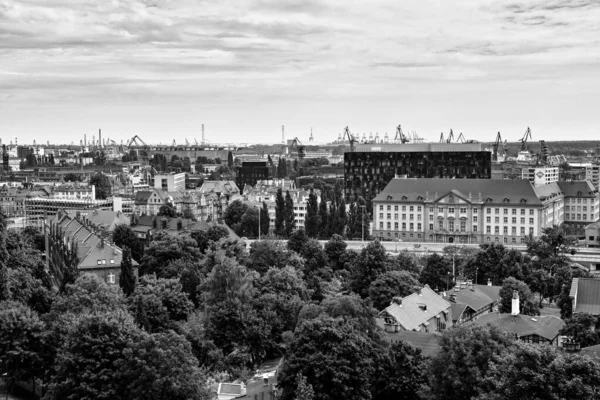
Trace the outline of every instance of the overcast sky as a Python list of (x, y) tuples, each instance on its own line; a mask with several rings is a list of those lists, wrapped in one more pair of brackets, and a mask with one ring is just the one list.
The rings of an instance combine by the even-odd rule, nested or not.
[(431, 140), (438, 140), (441, 131), (463, 132), (467, 139), (493, 141), (498, 130), (508, 141), (517, 141), (530, 125), (534, 141), (600, 139), (600, 0), (471, 1), (387, 0), (352, 1), (346, 0), (112, 0), (0, 0), (0, 138), (7, 142), (17, 135), (19, 142), (78, 141), (87, 133), (88, 141), (101, 127), (104, 135), (119, 141), (137, 134), (148, 142), (201, 139), (201, 124), (205, 123), (207, 139), (213, 142), (280, 142), (282, 124), (289, 139), (297, 136), (306, 143), (312, 126), (317, 141), (331, 141), (348, 125), (354, 133), (393, 134), (397, 125)]

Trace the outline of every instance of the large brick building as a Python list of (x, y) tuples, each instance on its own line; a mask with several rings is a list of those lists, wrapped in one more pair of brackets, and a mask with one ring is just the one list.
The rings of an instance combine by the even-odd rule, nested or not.
[(362, 144), (357, 146), (356, 151), (344, 153), (344, 167), (345, 195), (348, 199), (352, 195), (371, 199), (381, 192), (394, 177), (400, 175), (412, 178), (446, 178), (491, 179), (491, 152), (483, 150), (482, 143), (430, 143), (398, 144), (380, 143), (378, 144)]
[(543, 228), (562, 224), (564, 220), (564, 196), (558, 184), (554, 183), (535, 187), (525, 180), (455, 179), (412, 179), (394, 178), (373, 201), (373, 235), (382, 239), (427, 242), (466, 243), (522, 243), (527, 235), (539, 236)]

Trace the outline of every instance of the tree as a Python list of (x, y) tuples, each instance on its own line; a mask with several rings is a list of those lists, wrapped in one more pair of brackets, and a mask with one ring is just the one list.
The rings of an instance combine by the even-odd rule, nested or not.
[(276, 196), (276, 205), (275, 234), (278, 236), (285, 236), (285, 227), (286, 205), (281, 188), (278, 188)]
[(258, 222), (260, 210), (253, 207), (249, 207), (243, 215), (240, 223), (232, 226), (234, 230), (239, 236), (254, 237), (254, 238), (258, 237), (259, 221)]
[(327, 203), (323, 196), (319, 205), (319, 218), (320, 222), (319, 229), (319, 237), (324, 238), (328, 237), (329, 217), (328, 207)]
[(287, 244), (287, 248), (292, 251), (294, 251), (298, 254), (302, 254), (302, 249), (304, 245), (308, 242), (309, 238), (306, 233), (305, 229), (298, 229), (290, 235)]
[(564, 227), (560, 227), (555, 225), (555, 226), (544, 228), (542, 231), (542, 235), (537, 239), (531, 236), (526, 239), (527, 247), (527, 252), (532, 256), (536, 256), (541, 260), (545, 260), (549, 259), (555, 261), (565, 257), (566, 254), (574, 254), (577, 241), (577, 237), (569, 236)]
[(295, 219), (294, 206), (294, 202), (290, 194), (289, 189), (287, 192), (286, 190), (285, 205), (284, 220), (285, 232), (285, 236), (288, 237), (291, 235), (295, 228)]
[(266, 236), (269, 235), (270, 225), (270, 218), (269, 213), (268, 206), (266, 202), (262, 202), (262, 207), (260, 211), (260, 218), (261, 234)]
[(159, 277), (169, 278), (174, 277), (173, 272), (165, 268), (172, 262), (179, 259), (197, 259), (201, 258), (201, 254), (197, 246), (197, 242), (188, 235), (171, 236), (167, 234), (159, 235), (155, 235), (155, 239), (145, 251), (140, 264), (140, 275), (149, 274), (155, 274)]
[(373, 303), (374, 307), (378, 310), (382, 310), (389, 305), (393, 297), (397, 296), (404, 297), (414, 292), (421, 287), (419, 281), (410, 272), (404, 271), (388, 271), (378, 276), (371, 284), (369, 288), (369, 297)]
[(493, 356), (504, 353), (507, 349), (512, 347), (512, 340), (495, 326), (486, 326), (462, 325), (452, 329), (444, 331), (440, 342), (440, 351), (431, 361), (429, 374), (432, 393), (437, 399), (453, 399), (460, 400), (473, 398), (477, 396), (482, 381), (488, 373), (489, 363)]
[(115, 244), (119, 247), (123, 249), (127, 246), (131, 251), (131, 255), (133, 260), (137, 261), (141, 261), (143, 244), (139, 241), (135, 233), (128, 224), (118, 224), (115, 228), (113, 235), (113, 240)]
[(329, 263), (335, 271), (343, 268), (343, 256), (346, 252), (347, 244), (340, 235), (337, 234), (332, 236), (330, 240), (325, 244), (324, 249), (326, 255)]
[(121, 273), (119, 277), (119, 285), (125, 294), (127, 296), (131, 295), (135, 289), (136, 277), (134, 273), (130, 249), (126, 247), (123, 250), (121, 265)]
[(600, 396), (597, 389), (597, 383), (600, 378), (600, 364), (585, 356), (560, 352), (556, 347), (516, 342), (511, 350), (496, 355), (491, 358), (487, 375), (480, 385), (478, 400), (489, 399), (493, 400), (508, 399), (563, 399), (567, 400), (584, 399), (598, 399)]
[(228, 238), (230, 234), (228, 229), (226, 227), (219, 225), (215, 225), (210, 227), (205, 231), (201, 230), (195, 230), (190, 233), (190, 235), (197, 243), (199, 249), (201, 253), (206, 253), (212, 244), (218, 242), (222, 239)]
[(511, 313), (513, 295), (514, 291), (517, 291), (519, 296), (520, 313), (526, 315), (539, 315), (539, 310), (538, 305), (534, 298), (533, 294), (527, 285), (527, 284), (512, 277), (504, 279), (499, 293), (500, 297), (499, 311), (502, 313)]
[(504, 246), (500, 244), (490, 243), (480, 245), (481, 250), (465, 262), (464, 269), (465, 275), (474, 278), (477, 270), (477, 278), (479, 282), (486, 282), (490, 280), (497, 285), (506, 278), (512, 276), (520, 280), (524, 280), (530, 275), (531, 267), (531, 260), (528, 255), (523, 255), (520, 251), (513, 249), (508, 249)]
[(168, 203), (161, 205), (157, 214), (157, 216), (162, 216), (171, 218), (175, 218), (177, 216), (177, 212), (175, 208), (172, 204)]
[(228, 162), (227, 164), (230, 169), (233, 168), (234, 164), (234, 160), (233, 153), (230, 151), (229, 150), (228, 157)]
[[(280, 269), (291, 263), (292, 257), (285, 244), (282, 242), (271, 240), (262, 240), (253, 242), (250, 247), (250, 254), (247, 263), (248, 268), (263, 274), (273, 267)], [(302, 259), (300, 262), (303, 265)]]
[(308, 384), (306, 378), (299, 372), (296, 377), (296, 383), (297, 387), (294, 393), (295, 400), (313, 400), (315, 395), (313, 390), (312, 385)]
[(600, 326), (600, 322), (597, 317), (586, 313), (579, 313), (566, 320), (566, 324), (560, 331), (560, 336), (566, 336), (575, 342), (579, 343), (583, 347), (593, 346), (600, 343), (600, 334), (599, 330)]
[(9, 283), (9, 271), (3, 259), (0, 259), (0, 301), (5, 301), (11, 299), (11, 295)]
[(337, 215), (334, 217), (336, 218), (334, 226), (334, 232), (339, 235), (344, 236), (345, 234), (346, 220), (346, 210), (345, 203), (343, 197), (342, 197), (337, 207)]
[(105, 199), (109, 197), (112, 193), (112, 187), (108, 176), (100, 172), (95, 173), (90, 179), (89, 184), (95, 186), (95, 193), (97, 199)]
[(400, 340), (395, 342), (385, 351), (378, 367), (378, 371), (375, 376), (374, 388), (372, 391), (374, 400), (421, 399), (420, 393), (423, 388), (427, 386), (427, 363), (425, 357), (421, 355), (421, 350), (413, 348), (405, 342)]
[(407, 250), (402, 250), (404, 251), (399, 252), (397, 256), (389, 258), (388, 267), (389, 270), (403, 271), (407, 271), (416, 276), (419, 276), (421, 272), (421, 268), (417, 263), (415, 255)]
[(232, 228), (236, 224), (241, 223), (243, 215), (245, 214), (248, 209), (248, 206), (244, 204), (239, 200), (236, 200), (229, 204), (224, 214), (224, 220), (227, 225)]
[(386, 271), (387, 254), (385, 249), (378, 240), (369, 243), (361, 252), (355, 263), (352, 267), (350, 282), (350, 285), (353, 291), (364, 298), (368, 296), (368, 291), (372, 282), (376, 280), (378, 276)]
[(81, 182), (83, 179), (81, 175), (81, 174), (72, 173), (68, 173), (63, 175), (63, 180), (66, 182)]
[(448, 284), (451, 288), (454, 284), (454, 280), (452, 274), (452, 268), (451, 261), (436, 253), (434, 253), (426, 258), (424, 267), (418, 280), (423, 284), (428, 284), (431, 288), (446, 289)]
[(369, 338), (360, 332), (353, 321), (342, 321), (327, 317), (322, 317), (302, 322), (294, 334), (293, 340), (286, 354), (286, 359), (278, 379), (278, 386), (282, 389), (281, 400), (293, 400), (297, 387), (296, 378), (299, 373), (306, 377), (306, 382), (312, 386), (319, 399), (325, 400), (342, 399), (371, 399), (371, 379), (375, 371), (374, 356), (376, 348)]
[(317, 197), (313, 189), (311, 187), (307, 205), (307, 209), (305, 221), (305, 225), (306, 233), (309, 237), (313, 238), (317, 238), (319, 235), (319, 224), (320, 226), (319, 212), (317, 200)]

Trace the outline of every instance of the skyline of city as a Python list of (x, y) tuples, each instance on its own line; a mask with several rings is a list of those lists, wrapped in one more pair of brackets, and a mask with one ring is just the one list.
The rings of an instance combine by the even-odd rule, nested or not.
[(435, 142), (441, 132), (463, 133), (467, 139), (492, 142), (498, 131), (511, 142), (519, 140), (530, 125), (534, 140), (596, 139), (600, 116), (593, 108), (600, 96), (599, 51), (598, 47), (600, 8), (596, 2), (533, 1), (507, 4), (497, 1), (460, 2), (450, 4), (428, 1), (396, 3), (382, 0), (366, 5), (335, 1), (262, 1), (204, 3), (130, 0), (103, 4), (83, 3), (74, 8), (60, 0), (39, 2), (7, 0), (0, 10), (3, 28), (0, 32), (0, 133), (3, 138), (18, 136), (23, 143), (57, 138), (78, 143), (83, 134), (92, 135), (100, 127), (109, 137), (126, 139), (138, 134), (151, 143), (200, 138), (200, 126), (205, 123), (207, 138), (214, 142), (280, 142), (282, 125), (286, 125), (286, 137), (308, 138), (312, 126), (316, 142), (334, 141), (346, 125), (356, 133), (392, 134), (397, 125)]

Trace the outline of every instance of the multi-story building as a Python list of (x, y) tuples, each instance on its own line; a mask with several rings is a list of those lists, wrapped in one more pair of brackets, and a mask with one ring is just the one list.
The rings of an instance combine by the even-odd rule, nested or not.
[(169, 202), (170, 197), (164, 190), (156, 188), (150, 191), (137, 191), (134, 201), (134, 213), (139, 216), (144, 215), (148, 215), (152, 216), (157, 215), (161, 207)]
[(521, 171), (521, 178), (529, 181), (535, 186), (543, 185), (559, 181), (559, 167), (541, 166), (543, 167), (523, 167)]
[(395, 178), (386, 187), (373, 201), (373, 235), (382, 239), (410, 241), (458, 243), (523, 243), (527, 235), (539, 236), (543, 228), (562, 224), (564, 220), (564, 197), (557, 183), (535, 187), (525, 180), (451, 179), (417, 179)]
[(344, 167), (345, 195), (348, 199), (352, 195), (371, 199), (381, 192), (394, 177), (399, 175), (411, 178), (448, 178), (491, 179), (491, 151), (485, 151), (481, 143), (428, 143), (400, 144), (380, 143), (378, 144), (363, 144), (357, 145), (356, 151), (344, 153)]
[(184, 191), (185, 189), (185, 173), (174, 173), (170, 174), (156, 174), (154, 177), (154, 189), (160, 189), (167, 192)]
[(243, 188), (247, 185), (256, 185), (258, 181), (267, 180), (271, 179), (271, 167), (269, 166), (267, 161), (244, 161), (241, 166), (237, 170), (237, 174), (236, 183), (239, 188)]
[(557, 182), (564, 195), (565, 199), (565, 224), (569, 226), (571, 234), (582, 237), (585, 236), (585, 227), (594, 222), (600, 220), (600, 194), (597, 188), (589, 181), (569, 181), (565, 182)]

